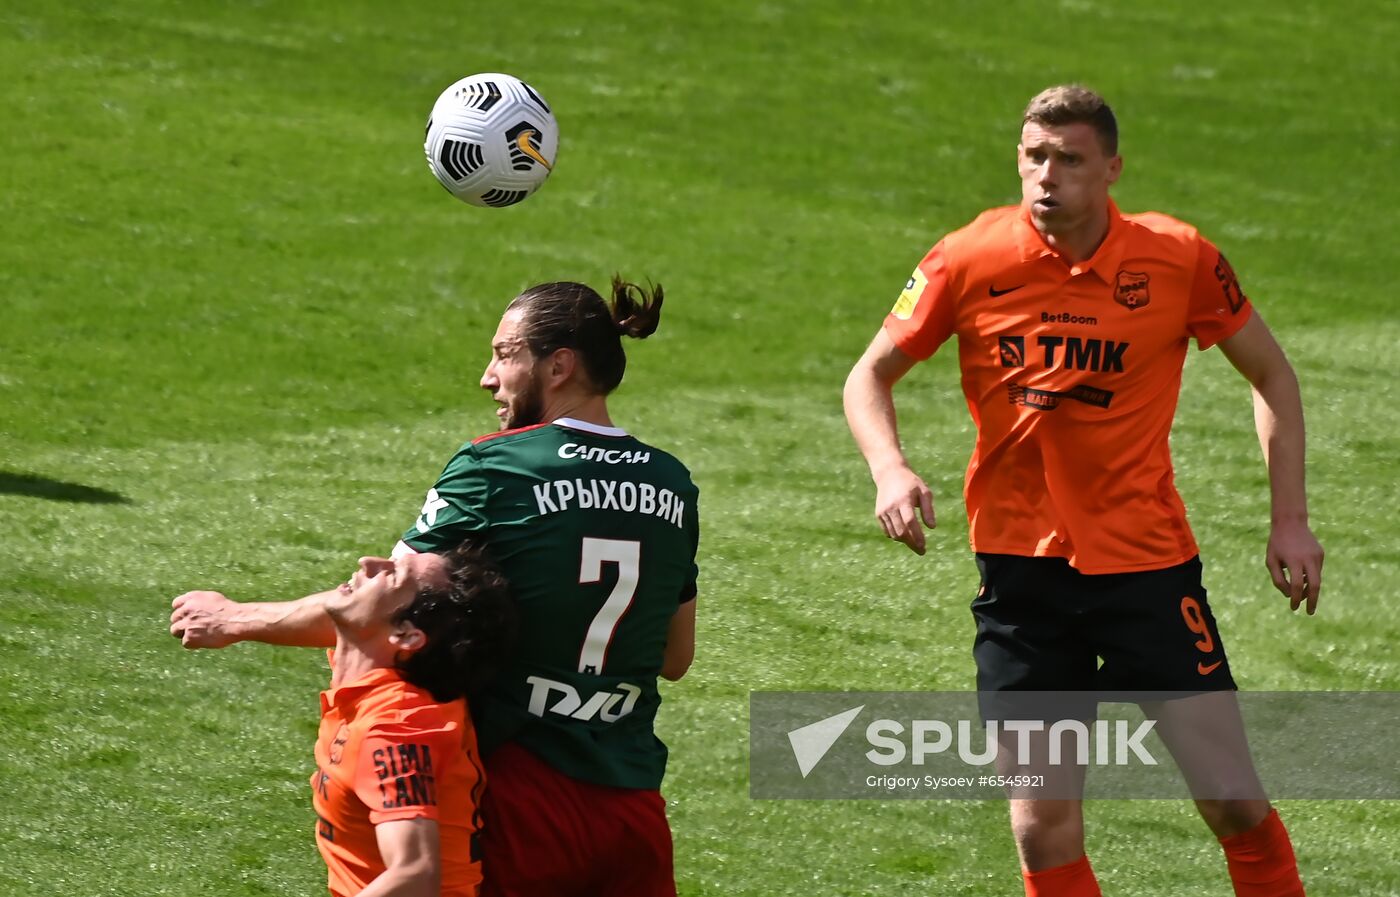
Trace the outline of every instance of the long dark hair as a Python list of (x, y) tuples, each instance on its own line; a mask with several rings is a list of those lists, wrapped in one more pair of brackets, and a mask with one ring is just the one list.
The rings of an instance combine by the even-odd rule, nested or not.
[(512, 300), (507, 310), (522, 310), (522, 336), (535, 358), (543, 358), (562, 348), (572, 349), (578, 354), (588, 379), (599, 393), (606, 395), (620, 385), (627, 361), (620, 337), (643, 339), (656, 331), (665, 293), (659, 284), (645, 288), (613, 276), (609, 302), (589, 286), (575, 282), (552, 282), (531, 287)]

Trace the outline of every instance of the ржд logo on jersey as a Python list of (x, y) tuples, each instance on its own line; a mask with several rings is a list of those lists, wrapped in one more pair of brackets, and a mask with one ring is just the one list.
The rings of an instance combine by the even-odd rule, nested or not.
[[(640, 687), (627, 683), (619, 683), (617, 692), (597, 691), (585, 703), (575, 688), (568, 684), (533, 675), (527, 677), (526, 682), (532, 687), (528, 708), (530, 714), (543, 718), (546, 711), (566, 717), (585, 721), (597, 718), (605, 722), (613, 722), (631, 713), (641, 693)], [(558, 699), (552, 706), (548, 706), (551, 692), (558, 695)]]

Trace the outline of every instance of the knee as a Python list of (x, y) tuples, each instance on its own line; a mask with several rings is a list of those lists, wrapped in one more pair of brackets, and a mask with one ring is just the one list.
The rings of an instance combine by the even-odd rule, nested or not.
[(1081, 805), (1076, 801), (1017, 801), (1012, 805), (1012, 829), (1024, 867), (1034, 870), (1054, 867), (1077, 860), (1084, 852), (1084, 837)]
[(1269, 807), (1267, 800), (1198, 800), (1196, 804), (1203, 819), (1216, 836), (1222, 838), (1240, 834), (1256, 827), (1268, 813)]

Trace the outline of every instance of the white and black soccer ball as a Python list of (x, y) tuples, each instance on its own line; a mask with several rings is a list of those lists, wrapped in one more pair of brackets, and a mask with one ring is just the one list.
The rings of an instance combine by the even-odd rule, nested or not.
[(470, 75), (449, 86), (436, 100), (426, 128), (425, 152), (431, 172), (450, 193), (473, 206), (505, 207), (522, 201), (542, 185), (554, 166), (558, 148), (558, 127), (550, 108), (536, 90), (518, 78), (500, 72)]

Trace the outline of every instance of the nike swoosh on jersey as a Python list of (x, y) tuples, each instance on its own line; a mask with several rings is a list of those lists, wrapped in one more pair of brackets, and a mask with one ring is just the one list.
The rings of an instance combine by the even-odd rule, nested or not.
[(992, 297), (998, 297), (1020, 289), (1026, 285), (1022, 284), (1009, 288), (999, 290), (993, 286), (989, 285), (988, 294)]
[(1224, 661), (1217, 661), (1208, 665), (1203, 662), (1198, 662), (1197, 667), (1198, 673), (1203, 676), (1208, 675), (1220, 666)]

